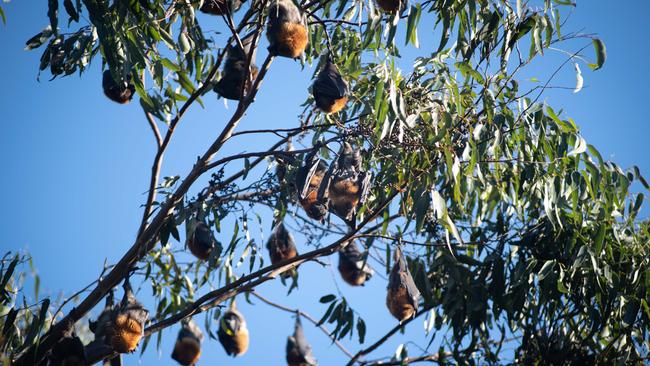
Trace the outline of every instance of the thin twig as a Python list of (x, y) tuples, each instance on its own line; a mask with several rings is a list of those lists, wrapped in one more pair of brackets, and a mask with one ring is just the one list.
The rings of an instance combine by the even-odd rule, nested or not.
[(153, 133), (156, 140), (157, 148), (160, 148), (162, 145), (162, 137), (158, 127), (153, 116), (143, 108), (146, 118), (151, 128)]
[(307, 319), (317, 327), (323, 331), (334, 343), (339, 349), (349, 357), (353, 357), (353, 354), (346, 349), (335, 337), (333, 337), (327, 328), (320, 324), (319, 324), (317, 320), (307, 313), (298, 309), (292, 309), (282, 305), (275, 303), (264, 297), (255, 291), (251, 291), (250, 294), (251, 294), (267, 304), (278, 309), (291, 313), (296, 314), (296, 313), (303, 317)]
[[(416, 357), (408, 357), (404, 359), (400, 360), (390, 361), (377, 361), (366, 363), (362, 361), (361, 365), (366, 366), (398, 366), (416, 363), (421, 362), (425, 362), (436, 363), (440, 360), (441, 356), (439, 353), (435, 353)], [(448, 357), (452, 356), (452, 352), (444, 352), (444, 356)]]
[(428, 312), (431, 308), (424, 308), (417, 313), (411, 318), (407, 320), (402, 322), (393, 328), (383, 336), (370, 346), (357, 352), (352, 359), (348, 362), (346, 366), (353, 366), (361, 357), (370, 353), (376, 349), (388, 340), (392, 336), (405, 326), (422, 315)]

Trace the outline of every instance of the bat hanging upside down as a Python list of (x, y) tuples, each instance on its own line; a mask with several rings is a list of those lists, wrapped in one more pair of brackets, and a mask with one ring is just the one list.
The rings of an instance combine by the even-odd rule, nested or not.
[(193, 232), (188, 239), (187, 245), (193, 255), (199, 259), (203, 260), (207, 260), (216, 245), (216, 242), (208, 225), (204, 221), (199, 221), (196, 226)]
[(74, 328), (71, 328), (69, 331), (65, 332), (62, 338), (53, 348), (51, 357), (48, 364), (50, 366), (87, 366), (84, 345), (79, 338), (74, 333)]
[(179, 331), (172, 355), (170, 356), (181, 365), (184, 366), (192, 366), (197, 363), (201, 355), (201, 343), (203, 340), (203, 335), (199, 327), (190, 319), (186, 321), (183, 321), (181, 330)]
[(306, 156), (302, 167), (300, 167), (296, 175), (296, 186), (299, 197), (299, 202), (309, 217), (322, 222), (327, 214), (328, 210), (327, 187), (323, 185), (323, 179), (327, 171), (327, 166), (323, 160), (318, 157), (318, 148), (314, 146), (314, 150)]
[(359, 149), (354, 150), (348, 142), (344, 142), (341, 148), (338, 159), (333, 162), (333, 167), (330, 168), (332, 172), (330, 182), (326, 183), (328, 187), (329, 210), (342, 219), (353, 229), (356, 224), (356, 213), (359, 206), (364, 204), (370, 190), (372, 174), (362, 171), (362, 158)]
[[(250, 91), (251, 81), (255, 79), (258, 73), (258, 67), (253, 63), (254, 55), (251, 59), (250, 72), (247, 66), (248, 58), (248, 53), (252, 44), (243, 41), (244, 51), (237, 45), (230, 45), (227, 50), (227, 55), (221, 78), (217, 83), (213, 90), (223, 98), (234, 100), (240, 100), (240, 98)], [(253, 41), (249, 37), (248, 42)]]
[(287, 57), (295, 59), (300, 57), (305, 50), (308, 44), (308, 30), (305, 16), (292, 0), (274, 0), (270, 2), (269, 13), (269, 19), (267, 27), (267, 37), (270, 44), (268, 49), (271, 55)]
[(271, 263), (274, 264), (295, 257), (297, 254), (294, 238), (284, 225), (283, 222), (279, 222), (275, 227), (267, 243), (267, 247), (271, 259)]
[(286, 352), (286, 359), (288, 366), (317, 366), (317, 362), (312, 353), (312, 349), (305, 337), (300, 320), (299, 315), (296, 319), (294, 334), (287, 339)]
[(405, 9), (407, 5), (407, 1), (403, 0), (376, 0), (377, 5), (384, 11), (388, 13), (394, 13), (398, 11), (401, 11)]
[(144, 334), (144, 328), (147, 321), (149, 313), (135, 297), (132, 291), (128, 278), (124, 282), (124, 295), (120, 304), (115, 308), (105, 331), (107, 343), (111, 345), (114, 351), (120, 353), (131, 353), (135, 351), (139, 342)]
[(338, 269), (344, 281), (352, 286), (363, 286), (367, 280), (371, 278), (374, 272), (366, 262), (366, 260), (358, 248), (354, 241), (347, 243), (347, 245), (339, 250), (339, 256)]
[(228, 355), (239, 356), (245, 353), (249, 346), (249, 332), (247, 328), (246, 322), (242, 314), (236, 309), (235, 302), (233, 302), (229, 310), (226, 311), (220, 320), (220, 325), (217, 334), (219, 340)]
[(343, 78), (338, 69), (329, 56), (325, 65), (318, 75), (312, 87), (312, 93), (316, 104), (319, 109), (328, 114), (338, 112), (344, 108), (347, 101), (348, 87), (347, 83)]
[(241, 7), (242, 1), (238, 0), (228, 1), (230, 0), (204, 0), (204, 1), (200, 8), (200, 11), (207, 14), (219, 16), (222, 15), (229, 13), (227, 12), (233, 13), (237, 11)]
[(131, 101), (135, 93), (135, 86), (130, 82), (131, 76), (128, 76), (126, 82), (116, 82), (111, 73), (110, 70), (105, 70), (103, 73), (102, 85), (104, 93), (109, 99), (117, 103), (121, 104), (125, 104)]
[(419, 300), (421, 294), (416, 286), (400, 247), (398, 246), (395, 251), (395, 263), (390, 272), (388, 286), (386, 301), (387, 306), (390, 312), (395, 318), (401, 322), (412, 317), (417, 313)]

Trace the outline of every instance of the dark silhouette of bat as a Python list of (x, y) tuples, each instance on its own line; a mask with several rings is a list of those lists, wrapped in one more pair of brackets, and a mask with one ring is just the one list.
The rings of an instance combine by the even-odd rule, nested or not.
[(74, 334), (74, 329), (72, 326), (64, 335), (60, 341), (53, 347), (51, 356), (49, 362), (49, 366), (86, 366), (86, 358), (84, 346), (79, 337)]
[(203, 260), (207, 260), (216, 246), (216, 242), (208, 225), (204, 221), (199, 221), (196, 226), (193, 232), (188, 239), (187, 244), (192, 254), (199, 259)]
[(103, 90), (105, 95), (111, 100), (120, 104), (125, 104), (131, 101), (135, 93), (135, 89), (134, 85), (130, 81), (130, 74), (126, 82), (120, 83), (116, 82), (111, 74), (110, 70), (105, 70), (103, 74), (102, 83)]
[(384, 11), (390, 13), (394, 13), (398, 11), (402, 11), (406, 8), (407, 4), (407, 0), (376, 0), (377, 5)]
[(312, 348), (305, 338), (299, 315), (297, 316), (293, 335), (288, 337), (286, 348), (286, 359), (288, 366), (317, 366), (317, 362), (312, 353)]
[(201, 355), (201, 343), (203, 340), (203, 335), (199, 327), (190, 319), (182, 321), (182, 327), (179, 332), (177, 338), (171, 357), (181, 365), (186, 366), (192, 366), (197, 363)]
[(200, 6), (200, 11), (207, 14), (219, 16), (224, 14), (236, 12), (242, 5), (243, 1), (237, 0), (231, 0), (233, 1), (225, 0), (204, 0), (204, 3)]
[(374, 272), (368, 265), (363, 255), (359, 250), (354, 241), (350, 241), (346, 246), (339, 250), (339, 256), (338, 269), (344, 281), (353, 286), (363, 286), (366, 281), (370, 279)]
[(252, 40), (250, 37), (247, 44), (246, 40), (243, 41), (244, 51), (237, 45), (229, 45), (227, 52), (226, 59), (221, 78), (216, 84), (213, 90), (224, 98), (234, 100), (240, 100), (242, 96), (242, 89), (247, 94), (251, 86), (250, 80), (255, 79), (258, 73), (258, 69), (253, 62), (255, 56), (251, 59), (250, 72), (249, 74), (247, 65), (248, 59), (248, 55), (251, 45)]
[(343, 109), (347, 101), (348, 85), (329, 56), (325, 65), (318, 75), (312, 87), (312, 93), (317, 107), (326, 113), (335, 113)]

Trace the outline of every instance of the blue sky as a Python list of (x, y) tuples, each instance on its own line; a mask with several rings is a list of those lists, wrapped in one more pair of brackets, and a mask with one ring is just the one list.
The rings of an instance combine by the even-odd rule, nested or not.
[[(40, 82), (36, 80), (40, 51), (24, 52), (24, 42), (47, 24), (46, 2), (14, 1), (2, 5), (7, 15), (7, 25), (0, 25), (0, 43), (4, 57), (0, 58), (0, 68), (5, 87), (0, 90), (0, 100), (3, 125), (0, 134), (0, 164), (3, 176), (0, 189), (6, 195), (0, 237), (2, 251), (25, 249), (32, 254), (42, 280), (42, 293), (57, 296), (61, 291), (68, 295), (85, 286), (97, 277), (104, 262), (114, 263), (132, 243), (141, 215), (140, 203), (145, 200), (151, 161), (155, 152), (154, 142), (138, 103), (122, 106), (107, 101), (101, 90), (100, 63), (97, 58), (84, 77), (73, 76), (48, 82), (49, 74), (43, 74)], [(557, 109), (561, 108), (578, 123), (586, 140), (599, 148), (603, 156), (626, 168), (636, 164), (648, 177), (650, 170), (650, 155), (646, 144), (650, 131), (650, 122), (645, 108), (650, 96), (647, 68), (650, 51), (645, 24), (650, 2), (638, 2), (632, 10), (623, 11), (620, 4), (608, 1), (581, 1), (566, 28), (596, 33), (607, 43), (608, 59), (604, 69), (594, 73), (583, 67), (586, 87), (578, 94), (557, 90), (546, 93), (546, 101)], [(300, 307), (317, 318), (326, 310), (317, 300), (322, 294), (337, 292), (333, 277), (354, 308), (361, 311), (368, 325), (367, 344), (396, 325), (384, 306), (385, 279), (374, 277), (364, 289), (351, 288), (317, 264), (306, 264), (301, 271), (301, 291), (285, 296), (286, 291), (277, 281), (263, 285), (258, 291), (270, 299), (292, 307)], [(287, 59), (277, 59), (241, 128), (294, 127), (314, 68), (300, 69), (300, 65)], [(162, 175), (184, 175), (191, 164), (218, 134), (234, 107), (225, 108), (223, 101), (211, 95), (205, 97), (206, 109), (193, 108), (184, 119), (167, 153)], [(283, 363), (285, 338), (294, 329), (292, 316), (258, 303), (255, 307), (239, 301), (252, 333), (251, 348), (241, 359), (230, 360), (226, 364)], [(346, 358), (319, 330), (304, 322), (306, 333), (322, 365), (341, 364)], [(150, 347), (140, 362), (136, 355), (126, 358), (126, 365), (141, 364), (174, 365), (169, 356), (177, 328), (166, 331), (160, 354)], [(391, 355), (398, 343), (409, 340), (426, 345), (421, 321), (415, 321), (407, 329), (408, 336), (397, 335), (373, 356)], [(545, 80), (563, 58), (548, 52), (523, 75)], [(268, 145), (258, 139), (246, 138), (227, 144), (222, 154), (263, 149)], [(215, 340), (206, 340), (201, 364), (223, 362), (228, 358)], [(576, 83), (573, 68), (569, 67), (556, 78), (555, 85), (572, 86)], [(345, 347), (354, 352), (360, 348), (355, 341), (344, 340)], [(429, 37), (420, 32), (422, 47), (427, 47)], [(141, 292), (146, 298), (150, 290), (145, 286)], [(270, 230), (267, 225), (262, 228), (266, 238)], [(268, 215), (269, 210), (261, 210), (259, 214)]]

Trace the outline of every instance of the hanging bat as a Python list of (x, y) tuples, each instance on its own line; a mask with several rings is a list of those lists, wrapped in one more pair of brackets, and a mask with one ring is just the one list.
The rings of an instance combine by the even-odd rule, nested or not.
[[(240, 100), (242, 96), (242, 87), (247, 94), (251, 88), (250, 80), (255, 79), (258, 73), (258, 69), (253, 62), (254, 57), (251, 59), (250, 72), (249, 74), (247, 65), (248, 57), (248, 53), (252, 44), (243, 41), (244, 51), (237, 45), (230, 45), (227, 50), (226, 59), (221, 78), (216, 84), (213, 90), (224, 98), (234, 100)], [(253, 42), (250, 37), (247, 42)]]
[(52, 366), (86, 366), (86, 356), (84, 346), (79, 337), (74, 334), (74, 328), (71, 327), (70, 331), (65, 332), (61, 340), (53, 347), (49, 365)]
[(348, 142), (344, 142), (341, 148), (338, 159), (333, 162), (331, 182), (328, 182), (329, 188), (328, 198), (330, 211), (345, 221), (350, 227), (354, 229), (356, 225), (356, 213), (359, 206), (364, 204), (370, 190), (372, 174), (362, 170), (362, 158), (359, 150), (354, 150)]
[(203, 335), (199, 327), (190, 319), (186, 321), (183, 321), (181, 330), (179, 331), (172, 355), (170, 356), (181, 365), (186, 366), (192, 366), (197, 363), (201, 355), (201, 343), (203, 340)]
[(329, 56), (325, 65), (318, 75), (312, 87), (312, 93), (317, 107), (327, 114), (335, 113), (343, 109), (347, 101), (348, 85)]
[(306, 19), (298, 7), (290, 0), (272, 0), (269, 10), (269, 19), (267, 27), (267, 35), (270, 45), (268, 49), (271, 55), (280, 56), (296, 59), (300, 57), (305, 50), (308, 44), (308, 31)]
[(296, 175), (296, 187), (298, 191), (299, 201), (301, 205), (309, 217), (319, 221), (323, 222), (328, 210), (328, 201), (326, 195), (327, 187), (322, 185), (323, 181), (328, 169), (324, 161), (317, 156), (318, 152), (318, 148), (314, 146), (314, 150), (306, 156), (302, 167), (298, 171)]
[(384, 11), (390, 13), (394, 13), (406, 9), (407, 4), (407, 0), (376, 0), (377, 5)]
[[(96, 321), (89, 320), (89, 328), (94, 334), (95, 338), (93, 342), (86, 346), (87, 354), (91, 354), (98, 353), (103, 354), (112, 351), (108, 337), (107, 332), (112, 326), (112, 320), (116, 307), (113, 300), (114, 296), (114, 290), (112, 289), (108, 294), (106, 298), (105, 306)], [(121, 356), (117, 354), (117, 356), (103, 360), (103, 366), (121, 366)]]
[(279, 222), (275, 227), (267, 243), (267, 247), (271, 259), (271, 263), (274, 264), (295, 257), (297, 254), (295, 243), (293, 236), (286, 228), (282, 222)]
[(234, 301), (229, 309), (224, 313), (220, 320), (220, 325), (217, 334), (219, 340), (228, 355), (239, 356), (245, 353), (249, 346), (249, 334), (244, 317), (236, 308)]
[(125, 104), (131, 101), (135, 93), (135, 87), (130, 81), (130, 74), (128, 77), (126, 82), (119, 83), (115, 81), (109, 69), (103, 72), (102, 84), (103, 90), (105, 95), (111, 100), (117, 103), (121, 104)]
[(288, 366), (317, 366), (317, 362), (312, 353), (312, 348), (305, 338), (299, 315), (297, 316), (293, 335), (288, 337), (286, 348), (286, 359)]
[(148, 318), (149, 313), (135, 297), (132, 291), (128, 278), (124, 281), (124, 295), (122, 301), (113, 312), (110, 323), (106, 331), (106, 339), (112, 347), (115, 352), (122, 353), (131, 353), (135, 351), (140, 340), (144, 334), (144, 328)]
[(204, 260), (208, 260), (212, 251), (216, 246), (216, 242), (208, 225), (204, 221), (199, 221), (196, 226), (194, 232), (188, 237), (187, 245), (193, 255), (199, 259)]
[(395, 318), (401, 322), (415, 316), (417, 312), (419, 299), (421, 295), (414, 281), (408, 268), (400, 247), (398, 246), (395, 251), (394, 259), (395, 263), (391, 270), (389, 277), (386, 301), (387, 306), (390, 312)]
[(204, 0), (204, 1), (200, 8), (199, 8), (201, 12), (212, 15), (220, 16), (229, 13), (227, 12), (233, 13), (237, 11), (242, 5), (242, 1), (238, 0), (228, 1), (230, 0)]
[(339, 256), (338, 269), (344, 281), (353, 286), (363, 286), (367, 280), (371, 278), (374, 272), (367, 263), (363, 255), (359, 250), (354, 241), (350, 241), (346, 246), (339, 250)]

